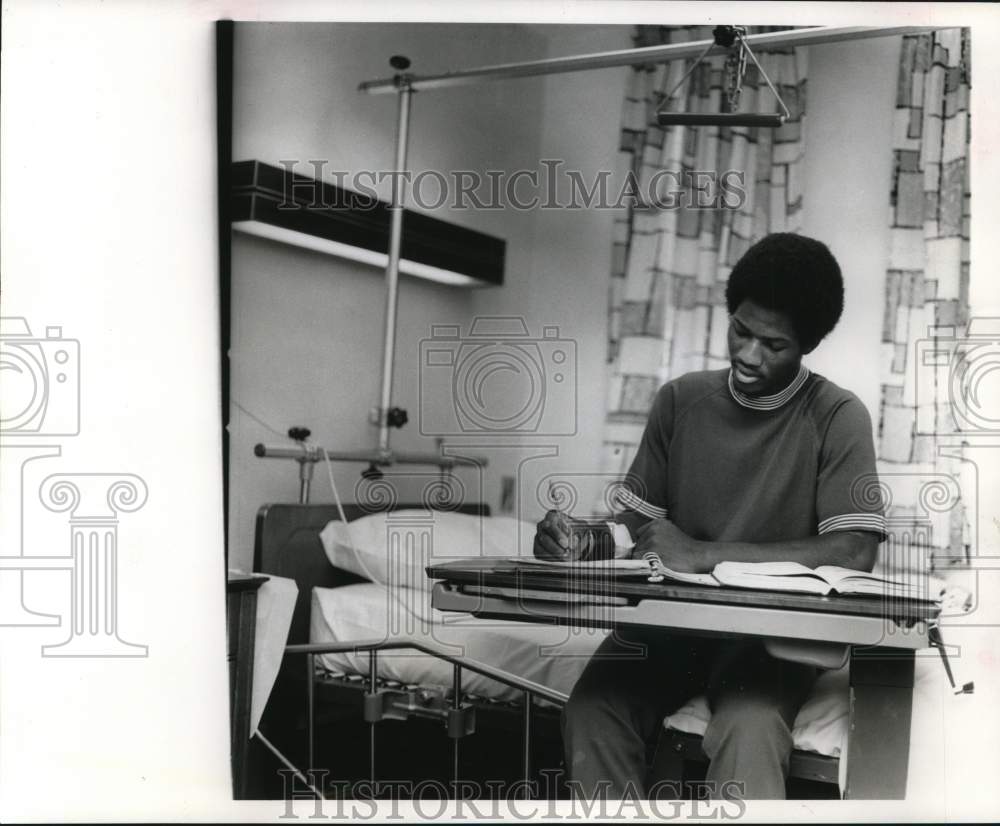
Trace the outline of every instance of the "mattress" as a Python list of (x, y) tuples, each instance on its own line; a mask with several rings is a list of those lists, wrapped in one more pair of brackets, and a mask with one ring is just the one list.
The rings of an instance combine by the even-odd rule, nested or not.
[[(568, 695), (594, 650), (598, 647), (608, 632), (601, 630), (473, 618), (460, 614), (440, 612), (430, 606), (430, 592), (411, 589), (388, 589), (374, 583), (362, 583), (330, 589), (313, 588), (310, 633), (311, 642), (363, 640), (407, 636), (455, 655), (460, 655), (542, 685)], [(378, 657), (378, 676), (410, 685), (451, 688), (454, 667), (448, 662), (418, 651), (381, 651)], [(464, 669), (463, 689), (473, 694), (497, 700), (520, 699), (520, 690)], [(334, 673), (368, 674), (368, 654), (324, 654), (317, 658), (321, 666)]]
[[(408, 636), (533, 681), (568, 695), (594, 650), (606, 636), (606, 631), (473, 618), (460, 614), (439, 612), (430, 607), (430, 593), (411, 589), (387, 589), (371, 582), (330, 589), (313, 588), (311, 618), (311, 642), (383, 639), (392, 636)], [(794, 748), (838, 757), (846, 741), (848, 706), (848, 675), (846, 667), (822, 674), (812, 695), (800, 711), (793, 729)], [(388, 651), (379, 654), (378, 676), (410, 685), (450, 689), (454, 673), (450, 663), (420, 652)], [(665, 719), (664, 726), (703, 735), (710, 715), (705, 697), (696, 697)], [(475, 695), (500, 700), (518, 700), (520, 691), (472, 672), (463, 671), (463, 689)], [(368, 654), (321, 654), (317, 661), (330, 672), (368, 675)]]

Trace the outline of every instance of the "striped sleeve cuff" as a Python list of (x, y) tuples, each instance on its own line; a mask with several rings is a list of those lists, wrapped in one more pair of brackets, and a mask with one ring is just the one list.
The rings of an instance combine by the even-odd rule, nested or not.
[(856, 512), (834, 516), (820, 521), (818, 528), (818, 534), (823, 534), (835, 531), (854, 530), (872, 531), (885, 537), (886, 531), (886, 525), (884, 515), (877, 513)]
[(626, 488), (622, 487), (617, 492), (617, 502), (622, 508), (631, 510), (653, 519), (665, 518), (667, 514), (666, 509), (650, 504), (636, 495)]

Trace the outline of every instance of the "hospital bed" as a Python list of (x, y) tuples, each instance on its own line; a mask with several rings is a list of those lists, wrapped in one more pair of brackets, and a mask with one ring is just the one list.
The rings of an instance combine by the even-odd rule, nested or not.
[[(559, 707), (607, 630), (448, 613), (430, 605), (434, 581), (423, 572), (426, 564), (477, 556), (529, 555), (534, 526), (505, 517), (491, 517), (486, 506), (472, 503), (447, 512), (427, 511), (420, 505), (397, 504), (392, 510), (345, 505), (355, 545), (370, 545), (369, 565), (381, 554), (385, 565), (371, 572), (383, 585), (359, 575), (359, 565), (344, 546), (344, 534), (337, 508), (331, 505), (275, 504), (262, 507), (257, 516), (254, 571), (294, 579), (299, 589), (288, 639), (280, 695), (299, 710), (288, 719), (307, 743), (306, 762), (314, 766), (316, 722), (335, 709), (353, 708), (370, 726), (369, 753), (357, 755), (375, 780), (379, 772), (375, 733), (383, 720), (436, 719), (452, 742), (455, 780), (461, 775), (460, 744), (471, 728), (490, 729), (520, 736), (520, 779), (538, 780), (532, 735), (542, 731), (557, 738)], [(840, 756), (846, 747), (849, 720), (847, 666), (825, 672), (795, 722), (790, 777), (838, 784)], [(650, 756), (660, 771), (677, 771), (679, 759), (700, 759), (699, 739), (709, 718), (704, 698), (696, 698), (666, 719), (658, 753)], [(391, 536), (433, 535), (431, 545), (415, 555), (415, 545), (392, 541)], [(394, 547), (395, 558), (384, 559), (386, 544)]]
[[(547, 750), (558, 750), (557, 714), (577, 671), (567, 660), (538, 662), (537, 649), (553, 632), (511, 623), (508, 634), (494, 622), (474, 621), (439, 623), (432, 627), (428, 621), (430, 580), (419, 566), (420, 590), (375, 584), (348, 568), (333, 565), (324, 551), (323, 531), (329, 524), (341, 524), (337, 508), (331, 505), (277, 504), (260, 508), (255, 531), (254, 571), (294, 580), (299, 588), (288, 637), (292, 656), (286, 656), (272, 704), (293, 705), (299, 712), (282, 715), (282, 724), (297, 727), (310, 742), (302, 764), (312, 766), (318, 746), (311, 735), (321, 720), (353, 708), (366, 719), (437, 718), (446, 726), (469, 726), (474, 715), (478, 730), (516, 731), (527, 744), (540, 734), (553, 741)], [(514, 519), (491, 520), (486, 505), (470, 504), (439, 514), (405, 502), (394, 507), (394, 514), (434, 514), (439, 522), (468, 520), (461, 527), (497, 521), (509, 528)], [(345, 515), (352, 524), (366, 524), (379, 514), (377, 506), (345, 505)], [(531, 773), (531, 748), (520, 748), (521, 767), (513, 776), (522, 779)], [(394, 530), (414, 530), (413, 519), (394, 520)], [(376, 764), (373, 748), (358, 759)], [(315, 655), (302, 649), (310, 642), (319, 650)], [(457, 761), (459, 736), (451, 737)], [(463, 690), (457, 695), (452, 692), (457, 678)], [(582, 656), (587, 656), (596, 643), (584, 646)], [(404, 650), (399, 647), (403, 637), (410, 642)], [(461, 555), (472, 555), (463, 542)], [(392, 579), (379, 570), (378, 580)], [(375, 684), (369, 679), (374, 662)], [(542, 684), (531, 679), (541, 674)]]

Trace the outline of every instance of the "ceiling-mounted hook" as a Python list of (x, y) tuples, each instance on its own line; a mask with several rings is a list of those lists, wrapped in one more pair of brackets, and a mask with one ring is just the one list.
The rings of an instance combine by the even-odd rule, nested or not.
[(745, 33), (745, 27), (740, 27), (719, 25), (714, 28), (712, 32), (715, 44), (729, 49), (736, 41), (738, 31)]
[[(657, 112), (657, 123), (662, 126), (671, 125), (701, 126), (707, 125), (750, 126), (780, 127), (790, 116), (789, 111), (775, 88), (754, 55), (746, 40), (746, 28), (735, 26), (718, 26), (713, 29), (713, 41), (696, 59), (680, 80), (664, 98)], [(708, 53), (717, 46), (729, 49), (730, 53), (727, 59), (727, 67), (730, 71), (732, 82), (728, 91), (729, 112), (707, 113), (672, 112), (667, 110), (676, 91), (680, 89)], [(781, 110), (781, 113), (741, 113), (734, 111), (738, 105), (746, 63), (749, 58), (775, 97)]]
[(411, 75), (406, 72), (411, 66), (410, 59), (402, 55), (392, 55), (389, 60), (390, 65), (396, 72), (394, 78), (397, 88), (402, 89), (410, 90)]

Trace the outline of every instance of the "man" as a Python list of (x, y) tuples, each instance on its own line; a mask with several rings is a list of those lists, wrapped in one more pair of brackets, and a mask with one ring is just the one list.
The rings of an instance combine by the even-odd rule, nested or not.
[[(794, 560), (811, 567), (828, 564), (871, 571), (885, 526), (880, 503), (859, 494), (858, 486), (876, 472), (870, 417), (856, 396), (806, 369), (800, 362), (835, 326), (843, 309), (843, 282), (839, 266), (825, 244), (796, 234), (773, 234), (753, 245), (733, 268), (727, 286), (729, 370), (690, 373), (670, 381), (659, 390), (620, 499), (625, 511), (616, 518), (627, 524), (636, 540), (633, 556), (654, 552), (674, 571), (708, 572), (723, 560), (754, 562)], [(644, 796), (648, 750), (655, 745), (664, 717), (696, 694), (706, 694), (713, 714), (702, 743), (711, 761), (707, 777), (716, 790), (753, 799), (783, 799), (792, 740), (791, 727), (818, 674), (812, 665), (771, 657), (762, 641), (686, 636), (651, 630), (619, 630), (607, 638), (584, 670), (563, 712), (563, 729), (567, 768), (576, 788), (586, 796)], [(565, 516), (552, 510), (538, 525), (534, 553), (546, 559), (572, 558)]]

